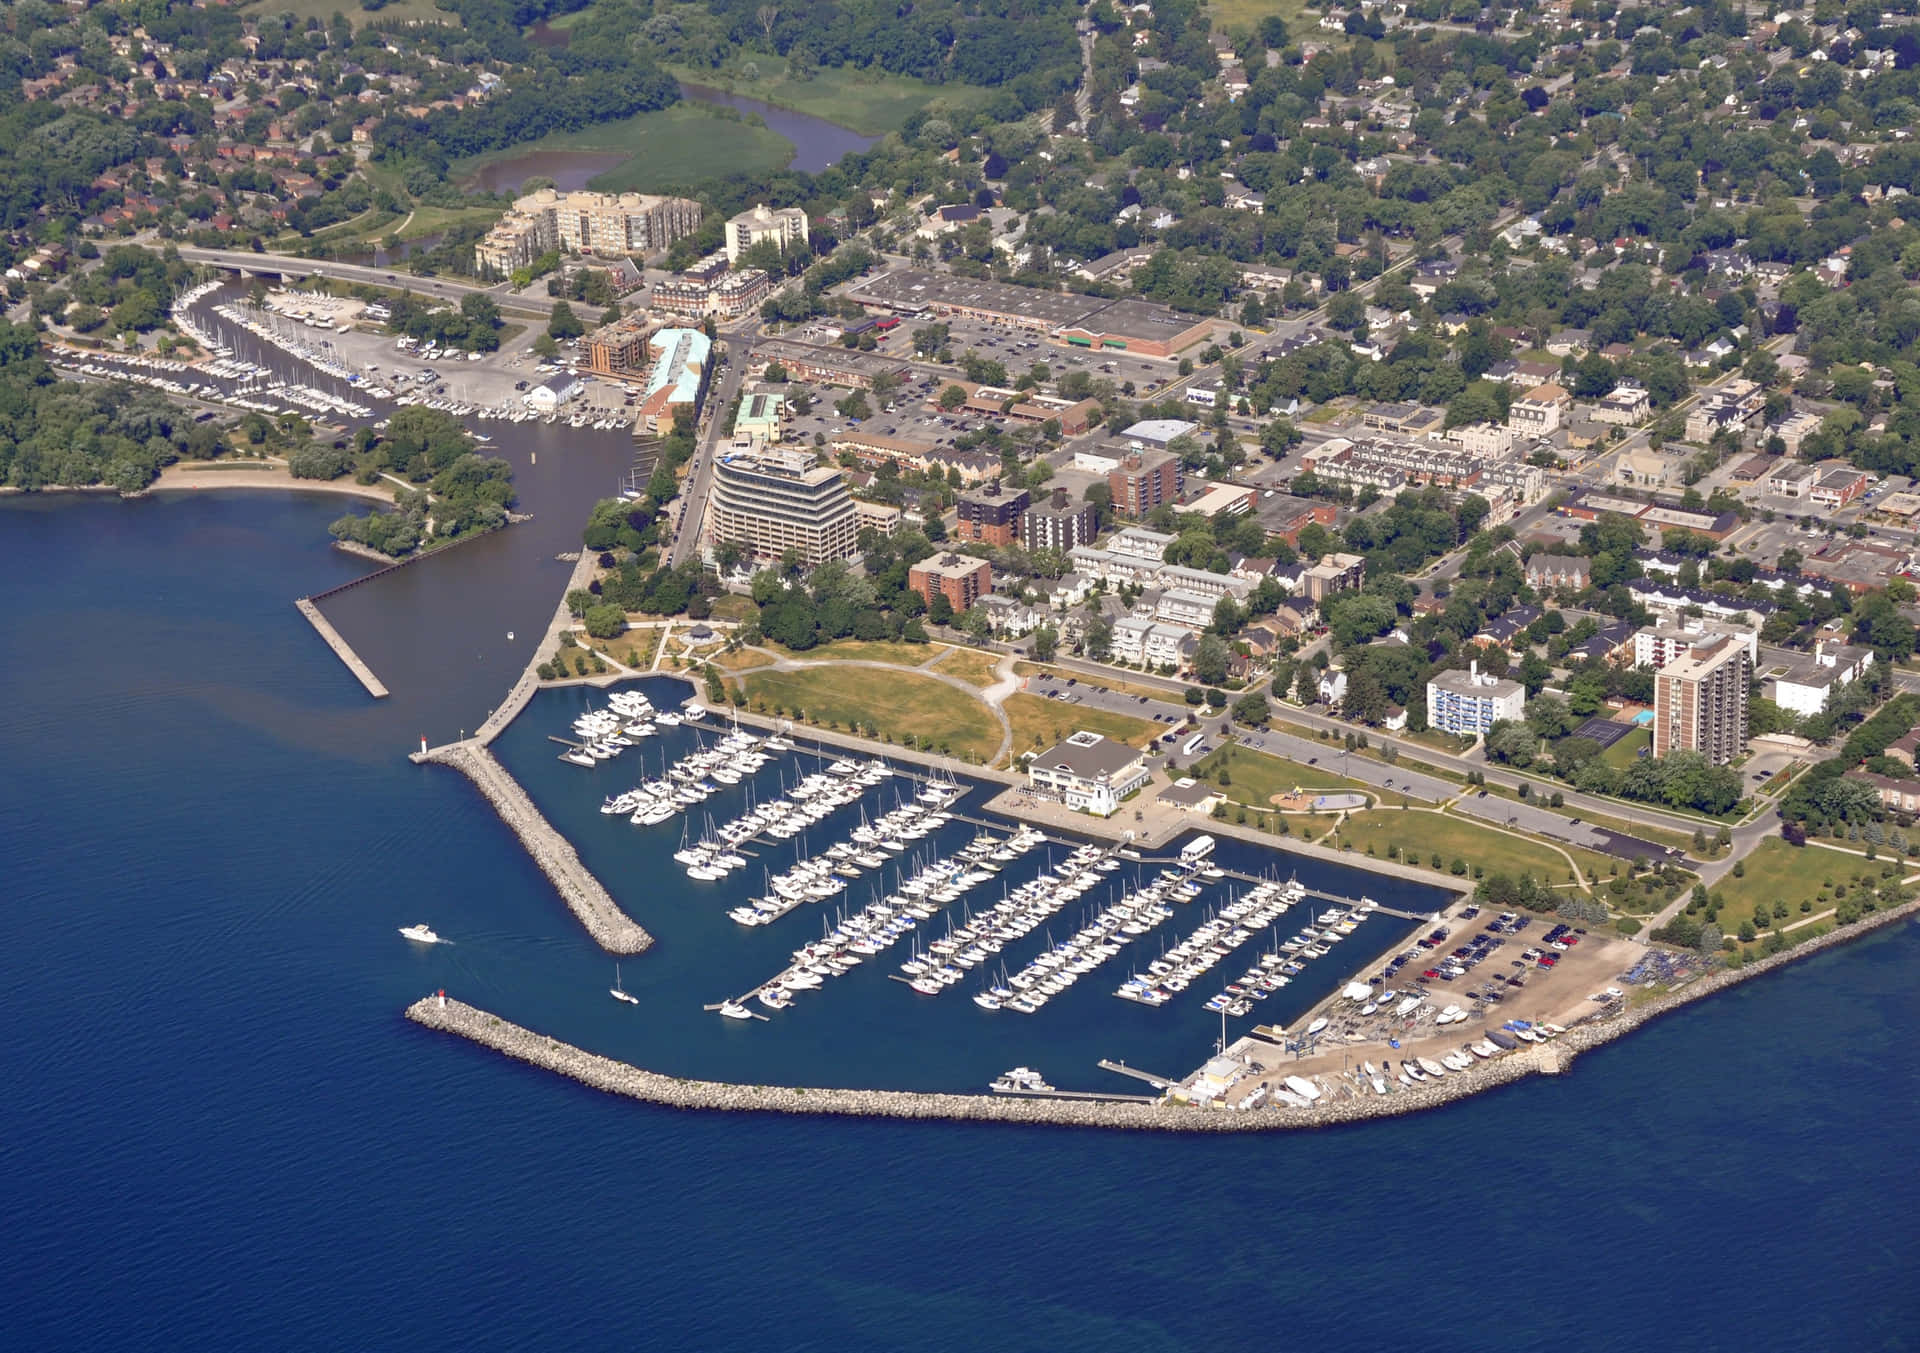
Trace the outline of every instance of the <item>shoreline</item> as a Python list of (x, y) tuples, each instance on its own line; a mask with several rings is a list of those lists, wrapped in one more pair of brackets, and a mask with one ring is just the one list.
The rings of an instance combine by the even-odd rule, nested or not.
[(405, 1018), (427, 1029), (460, 1036), (475, 1044), (596, 1089), (664, 1107), (689, 1110), (1028, 1124), (1135, 1131), (1242, 1133), (1321, 1128), (1427, 1111), (1538, 1074), (1562, 1074), (1582, 1053), (1624, 1037), (1653, 1020), (1728, 988), (1920, 914), (1920, 900), (1867, 916), (1854, 925), (1742, 967), (1717, 972), (1611, 1018), (1574, 1027), (1550, 1044), (1528, 1046), (1444, 1080), (1381, 1098), (1341, 1100), (1319, 1110), (1276, 1107), (1242, 1110), (1147, 1104), (1123, 1100), (1055, 1100), (952, 1093), (762, 1086), (668, 1076), (563, 1043), (441, 994), (424, 997), (406, 1008)]
[[(294, 478), (283, 465), (213, 461), (209, 462), (180, 462), (164, 467), (151, 485), (126, 497), (137, 498), (157, 493), (200, 491), (234, 488), (259, 490), (266, 489), (327, 494), (381, 502), (391, 506), (394, 501), (393, 489), (358, 484), (350, 476), (328, 481)], [(229, 465), (235, 468), (212, 468)]]

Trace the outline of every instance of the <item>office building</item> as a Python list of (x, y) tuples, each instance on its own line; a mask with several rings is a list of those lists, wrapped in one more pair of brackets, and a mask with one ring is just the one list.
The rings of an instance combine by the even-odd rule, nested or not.
[(1427, 684), (1429, 727), (1461, 736), (1482, 738), (1495, 722), (1522, 718), (1525, 700), (1525, 687), (1518, 682), (1478, 673), (1476, 660), (1466, 672), (1450, 669), (1436, 674)]
[(762, 204), (729, 219), (725, 228), (725, 251), (728, 264), (737, 264), (742, 254), (758, 243), (770, 243), (783, 252), (793, 242), (806, 243), (809, 239), (809, 225), (805, 210), (797, 207), (771, 209)]
[(711, 544), (733, 543), (760, 559), (778, 559), (791, 548), (809, 568), (830, 559), (845, 559), (856, 553), (858, 528), (855, 504), (838, 469), (817, 465), (811, 453), (763, 449), (724, 452), (716, 462), (706, 533)]
[(1676, 656), (1655, 673), (1653, 755), (1657, 758), (1679, 750), (1699, 751), (1715, 764), (1726, 764), (1745, 751), (1748, 733), (1748, 689), (1753, 667), (1747, 648), (1737, 637), (1726, 637)]

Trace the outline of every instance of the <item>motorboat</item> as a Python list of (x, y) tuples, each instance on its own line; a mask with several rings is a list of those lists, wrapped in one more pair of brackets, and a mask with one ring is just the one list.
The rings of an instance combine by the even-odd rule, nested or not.
[(424, 923), (401, 927), (399, 933), (409, 940), (424, 944), (437, 944), (448, 943)]
[(737, 1020), (747, 1020), (752, 1018), (752, 1012), (742, 1003), (732, 1000), (726, 1000), (719, 1005), (719, 1012), (725, 1017)]

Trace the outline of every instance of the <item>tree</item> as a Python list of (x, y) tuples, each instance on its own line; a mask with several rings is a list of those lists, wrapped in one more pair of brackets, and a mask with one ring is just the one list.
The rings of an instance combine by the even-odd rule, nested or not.
[(1528, 701), (1524, 714), (1527, 725), (1539, 737), (1551, 741), (1562, 737), (1573, 728), (1573, 717), (1565, 700), (1557, 695), (1544, 694)]
[(1202, 636), (1196, 649), (1193, 665), (1194, 676), (1200, 681), (1210, 685), (1216, 685), (1226, 680), (1231, 660), (1231, 653), (1225, 641), (1216, 635), (1208, 634)]
[(604, 639), (613, 638), (625, 630), (625, 614), (619, 606), (600, 604), (589, 608), (585, 613), (584, 620), (587, 631), (592, 637)]
[(579, 337), (585, 332), (585, 327), (565, 299), (556, 302), (552, 308), (546, 331), (547, 336), (557, 341), (563, 341)]
[(1233, 705), (1233, 718), (1239, 723), (1257, 726), (1266, 726), (1270, 716), (1270, 709), (1266, 697), (1258, 692), (1253, 692), (1239, 698)]
[(960, 617), (959, 626), (975, 643), (982, 643), (992, 637), (992, 618), (985, 609), (975, 605)]
[(1035, 660), (1045, 663), (1053, 660), (1057, 653), (1059, 636), (1057, 630), (1050, 626), (1043, 626), (1034, 632), (1032, 646), (1032, 654)]
[(933, 591), (929, 599), (928, 606), (928, 621), (937, 626), (944, 626), (950, 624), (954, 617), (954, 610), (951, 601), (943, 591)]

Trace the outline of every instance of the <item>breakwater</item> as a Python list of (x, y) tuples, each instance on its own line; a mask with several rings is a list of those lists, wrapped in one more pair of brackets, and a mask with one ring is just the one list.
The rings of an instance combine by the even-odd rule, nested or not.
[(428, 996), (406, 1008), (406, 1018), (424, 1027), (460, 1036), (487, 1048), (602, 1091), (666, 1107), (721, 1112), (750, 1112), (1046, 1125), (1117, 1130), (1184, 1132), (1255, 1132), (1324, 1127), (1429, 1110), (1537, 1074), (1557, 1074), (1567, 1069), (1578, 1054), (1630, 1033), (1651, 1020), (1735, 984), (1914, 916), (1920, 904), (1912, 901), (1753, 964), (1712, 974), (1632, 1009), (1575, 1026), (1552, 1043), (1526, 1047), (1440, 1080), (1378, 1098), (1346, 1097), (1306, 1110), (1273, 1105), (1246, 1111), (1127, 1100), (1012, 1098), (978, 1095), (751, 1085), (666, 1076), (561, 1042), (444, 995)]
[(416, 762), (449, 765), (467, 775), (510, 828), (593, 939), (609, 954), (636, 955), (653, 945), (652, 935), (625, 914), (580, 859), (573, 846), (547, 821), (521, 787), (484, 746), (468, 740), (413, 755)]
[(294, 603), (320, 636), (373, 697), (385, 698), (390, 692), (319, 610), (310, 598), (300, 598)]

